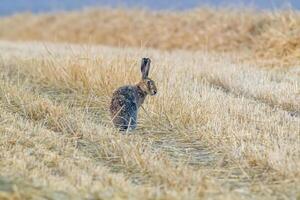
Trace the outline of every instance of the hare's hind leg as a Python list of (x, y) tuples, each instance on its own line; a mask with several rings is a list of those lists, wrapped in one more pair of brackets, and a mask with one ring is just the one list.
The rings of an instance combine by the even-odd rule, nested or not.
[(120, 113), (120, 115), (116, 116), (113, 120), (113, 122), (116, 128), (117, 128), (121, 131), (130, 131), (135, 129), (137, 124), (137, 117), (136, 112), (132, 113), (124, 112), (125, 113)]
[(135, 119), (131, 117), (130, 117), (126, 119), (123, 118), (122, 120), (118, 120), (118, 121), (119, 122), (115, 123), (115, 127), (119, 129), (121, 131), (128, 131), (126, 130), (130, 131), (135, 129), (136, 127), (136, 119)]
[(125, 116), (117, 116), (113, 119), (113, 123), (115, 127), (115, 128), (119, 129), (121, 131), (126, 131), (128, 126), (128, 121)]

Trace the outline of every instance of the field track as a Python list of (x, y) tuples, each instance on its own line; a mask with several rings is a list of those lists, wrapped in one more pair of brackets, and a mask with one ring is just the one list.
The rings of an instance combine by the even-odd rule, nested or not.
[[(262, 68), (254, 61), (240, 62), (239, 55), (180, 50), (168, 51), (150, 49), (46, 43), (38, 42), (16, 42), (0, 41), (0, 73), (1, 77), (0, 92), (0, 127), (1, 131), (0, 148), (0, 199), (19, 199), (37, 197), (55, 199), (80, 199), (84, 198), (105, 199), (156, 199), (258, 199), (296, 199), (300, 197), (300, 72), (298, 67), (281, 68)], [(153, 68), (150, 75), (158, 84), (158, 96), (148, 98), (144, 104), (145, 111), (140, 109), (138, 129), (130, 134), (122, 135), (113, 128), (108, 113), (108, 106), (112, 92), (118, 86), (138, 81), (140, 77), (139, 70), (140, 57), (150, 56), (153, 61)]]

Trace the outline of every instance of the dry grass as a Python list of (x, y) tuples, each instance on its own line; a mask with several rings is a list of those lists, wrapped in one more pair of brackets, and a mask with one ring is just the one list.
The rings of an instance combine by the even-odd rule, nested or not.
[[(0, 104), (0, 127), (1, 131), (0, 152), (0, 197), (11, 199), (33, 198), (98, 199), (218, 199), (288, 198), (295, 199), (300, 198), (300, 114), (299, 97), (300, 75), (297, 67), (280, 70), (267, 70), (243, 64), (232, 56), (202, 52), (175, 51), (169, 52), (147, 49), (101, 47), (76, 45), (0, 42), (1, 65)], [(152, 78), (158, 82), (159, 96), (147, 98), (145, 106), (147, 113), (140, 111), (138, 129), (130, 134), (122, 135), (112, 128), (107, 109), (112, 91), (118, 86), (138, 81), (140, 77), (138, 65), (140, 58), (148, 55), (153, 61)]]
[[(183, 12), (152, 12), (143, 10), (101, 9), (65, 13), (36, 15), (24, 14), (0, 19), (0, 38), (11, 42), (0, 40), (0, 199), (238, 199), (300, 199), (300, 87), (299, 52), (300, 14), (295, 11), (261, 12), (253, 10), (243, 10), (202, 8)], [(113, 127), (108, 114), (108, 107), (113, 90), (122, 85), (136, 82), (140, 79), (139, 64), (141, 57), (152, 57), (153, 64), (151, 76), (158, 84), (158, 96), (147, 98), (144, 106), (147, 112), (140, 110), (137, 130), (129, 134), (120, 134)], [(276, 68), (258, 68), (269, 63)], [(45, 41), (66, 42), (62, 44), (49, 43)], [(16, 42), (16, 40), (29, 40), (32, 42)], [(95, 46), (95, 44), (110, 45), (106, 46)]]
[(265, 64), (290, 66), (292, 64), (299, 64), (300, 52), (300, 40), (299, 36), (300, 30), (300, 16), (298, 11), (291, 10), (274, 12), (268, 11), (259, 11), (248, 9), (237, 10), (233, 9), (223, 9), (201, 8), (182, 12), (152, 12), (143, 10), (105, 9), (99, 9), (74, 12), (36, 15), (28, 14), (22, 14), (10, 17), (4, 18), (0, 20), (0, 38), (14, 40), (36, 40), (62, 42), (101, 44), (117, 46), (148, 47), (168, 50), (175, 49), (200, 50), (201, 49), (216, 51), (237, 52), (244, 52), (244, 58), (252, 60), (258, 60)]

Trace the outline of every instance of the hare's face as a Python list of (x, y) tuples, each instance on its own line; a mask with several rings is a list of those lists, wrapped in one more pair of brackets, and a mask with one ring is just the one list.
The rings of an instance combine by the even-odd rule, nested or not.
[(157, 88), (154, 81), (149, 78), (146, 78), (142, 80), (143, 89), (144, 89), (147, 94), (152, 95), (152, 96), (157, 94)]

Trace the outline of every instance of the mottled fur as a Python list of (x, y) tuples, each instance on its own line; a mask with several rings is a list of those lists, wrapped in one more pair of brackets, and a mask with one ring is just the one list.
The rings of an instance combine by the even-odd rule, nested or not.
[(114, 124), (118, 129), (122, 131), (135, 129), (137, 124), (137, 117), (138, 109), (143, 103), (145, 99), (148, 94), (153, 95), (157, 94), (157, 89), (153, 80), (151, 80), (148, 76), (150, 68), (150, 64), (151, 60), (148, 58), (142, 58), (141, 70), (142, 74), (142, 79), (138, 84), (134, 85), (123, 86), (114, 91), (113, 96), (111, 102), (110, 109), (112, 120)]

